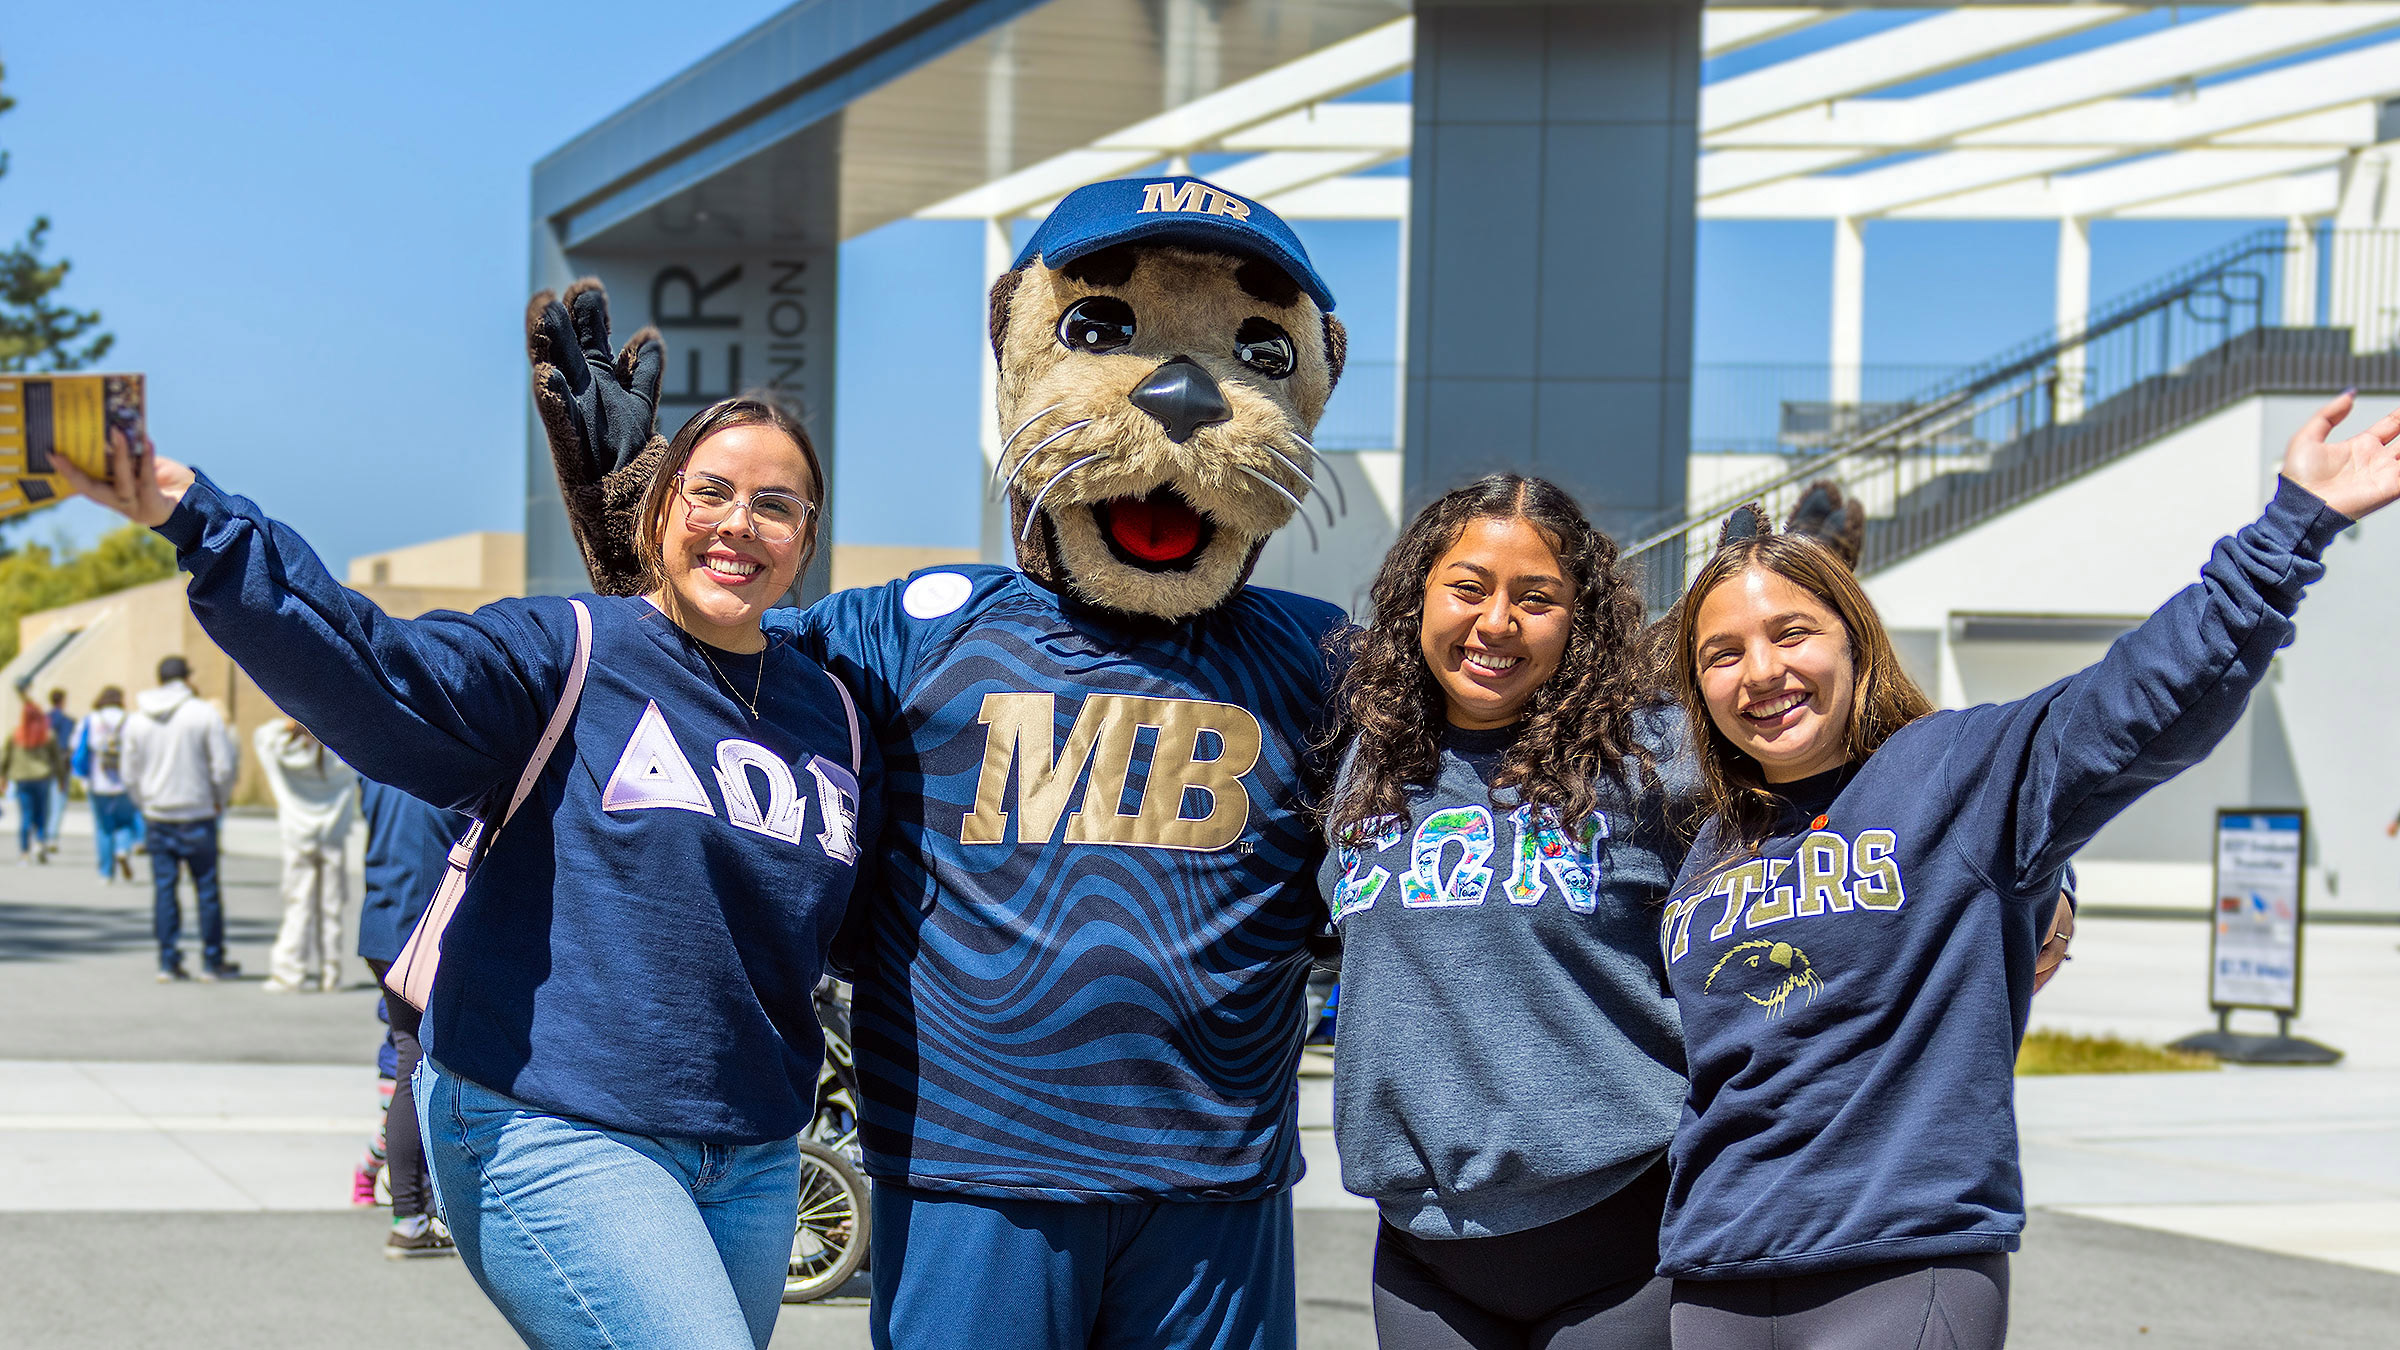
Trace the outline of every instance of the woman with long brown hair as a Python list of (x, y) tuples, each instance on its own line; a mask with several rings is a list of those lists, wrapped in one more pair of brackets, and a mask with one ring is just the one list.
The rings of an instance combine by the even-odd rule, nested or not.
[(1643, 611), (1612, 544), (1554, 484), (1504, 473), (1453, 490), (1419, 512), (1387, 555), (1372, 589), (1372, 617), (1351, 638), (1335, 706), (1349, 747), (1326, 815), (1331, 856), (1322, 877), (1342, 939), (1343, 986), (1335, 1071), (1336, 1138), (1345, 1186), (1379, 1205), (1373, 1304), (1380, 1343), (1391, 1350), (1508, 1346), (1623, 1350), (1667, 1344), (1667, 1285), (1654, 1274), (1666, 1151), (1683, 1097), (1680, 1039), (1654, 936), (1658, 906), (1682, 853), (1665, 809), (1683, 738), (1680, 715), (1648, 694), (1635, 648)]
[(2043, 935), (2073, 853), (2142, 793), (2204, 757), (2231, 728), (2293, 627), (2291, 616), (2336, 533), (2400, 496), (2399, 412), (2338, 445), (2325, 439), (2352, 407), (2345, 393), (2291, 439), (2275, 494), (2261, 518), (2218, 545), (2198, 580), (2085, 672), (2017, 702), (1937, 713), (1901, 669), (1880, 619), (1848, 568), (1808, 538), (1765, 534), (1726, 545), (1704, 564), (1673, 616), (1672, 680), (1690, 722), (1708, 815), (1665, 908), (1661, 939), (1689, 1053), (1690, 1097), (1674, 1142), (1660, 1269), (1674, 1279), (1675, 1345), (1727, 1350), (1945, 1346), (1994, 1350), (2005, 1340), (2008, 1263), (2025, 1220), (2013, 1112), (2013, 1064), (2025, 1027)]
[(861, 845), (878, 825), (880, 777), (844, 687), (760, 623), (808, 562), (824, 497), (823, 476), (804, 430), (772, 403), (734, 398), (702, 410), (672, 440), (649, 487), (639, 545), (652, 573), (647, 595), (503, 599), (476, 612), (398, 621), (336, 583), (300, 537), (186, 467), (118, 444), (108, 485), (62, 469), (85, 494), (158, 531), (176, 547), (196, 618), (274, 701), (369, 778), (480, 816), (492, 837), (440, 942), (415, 1096), (436, 1199), (471, 1273), (519, 1333), (536, 1347), (766, 1347), (789, 1259), (799, 1179), (796, 1136), (812, 1114), (823, 1045), (811, 1000), (854, 884)]

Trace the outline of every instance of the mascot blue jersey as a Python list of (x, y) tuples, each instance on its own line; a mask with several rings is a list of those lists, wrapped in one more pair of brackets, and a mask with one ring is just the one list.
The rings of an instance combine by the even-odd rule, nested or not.
[(1319, 847), (1307, 812), (1319, 774), (1309, 750), (1329, 689), (1322, 639), (1345, 619), (1331, 604), (1249, 587), (1212, 612), (1174, 625), (1089, 609), (1005, 568), (965, 566), (835, 595), (804, 612), (771, 616), (856, 691), (884, 752), (890, 807), (880, 882), (857, 910), (855, 1038), (867, 1170), (916, 1187), (988, 1196), (1074, 1201), (1239, 1199), (1274, 1193), (1299, 1175), (1294, 1078), (1307, 943), (1325, 917), (1312, 880)]

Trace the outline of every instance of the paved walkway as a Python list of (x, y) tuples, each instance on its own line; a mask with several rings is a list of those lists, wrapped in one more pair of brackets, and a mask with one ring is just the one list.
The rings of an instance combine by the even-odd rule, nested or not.
[[(229, 930), (252, 979), (218, 986), (153, 984), (147, 888), (101, 887), (84, 844), (74, 838), (53, 866), (0, 870), (0, 1253), (17, 1287), (0, 1305), (0, 1345), (253, 1344), (263, 1325), (372, 1328), (403, 1303), (420, 1329), (460, 1349), (514, 1342), (454, 1262), (383, 1263), (376, 1215), (348, 1211), (348, 1176), (373, 1125), (373, 992), (363, 985), (331, 995), (265, 996), (257, 986), (277, 908), (271, 862), (237, 855), (226, 860)], [(2339, 1067), (2020, 1081), (2019, 1104), (2029, 1196), (2038, 1209), (2016, 1269), (2015, 1346), (2389, 1344), (2400, 1317), (2400, 1037), (2400, 930), (2322, 926), (2310, 933), (2306, 1016), (2298, 1029), (2350, 1053)], [(2067, 973), (2037, 1004), (2036, 1025), (2166, 1040), (2204, 1026), (2205, 928), (2198, 922), (2088, 920)], [(1312, 1169), (1299, 1191), (1304, 1346), (1327, 1349), (1372, 1344), (1365, 1294), (1374, 1215), (1339, 1188), (1331, 1146), (1330, 1062), (1312, 1052), (1302, 1082), (1303, 1141)], [(777, 1345), (864, 1346), (864, 1305), (852, 1298), (787, 1311)]]

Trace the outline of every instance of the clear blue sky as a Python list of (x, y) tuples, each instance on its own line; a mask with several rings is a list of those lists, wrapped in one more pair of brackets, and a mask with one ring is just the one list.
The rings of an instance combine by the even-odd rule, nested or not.
[[(52, 251), (74, 259), (67, 301), (102, 310), (119, 343), (108, 365), (150, 373), (156, 440), (294, 524), (332, 560), (464, 530), (520, 528), (525, 427), (521, 316), (525, 294), (528, 173), (535, 159), (781, 7), (780, 0), (392, 6), (123, 4), (85, 1), (14, 9), (0, 43), (17, 109), (0, 120), (11, 168), (0, 184), (0, 230), (14, 237), (36, 213), (53, 218)], [(983, 346), (976, 226), (904, 221), (844, 247), (835, 531), (842, 542), (973, 546), (978, 516), (977, 381)], [(1968, 364), (2050, 323), (2053, 225), (1878, 223), (1868, 229), (1867, 361)], [(1737, 222), (1702, 225), (1696, 358), (1703, 363), (1825, 361), (1831, 226)], [(1353, 330), (1359, 368), (1325, 428), (1333, 445), (1388, 424), (1398, 247), (1390, 224), (1303, 226)], [(2246, 224), (2102, 224), (2094, 231), (2094, 298), (2117, 294), (2250, 227)], [(88, 538), (102, 522), (80, 504), (29, 524), (22, 536)]]

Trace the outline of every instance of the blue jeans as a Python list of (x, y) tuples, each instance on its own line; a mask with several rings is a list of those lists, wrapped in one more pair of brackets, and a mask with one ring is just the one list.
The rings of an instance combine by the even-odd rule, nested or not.
[(1247, 1201), (1106, 1203), (1007, 1200), (925, 1190), (879, 1179), (872, 1187), (870, 1336), (877, 1350), (915, 1350), (966, 1345), (985, 1350), (1292, 1350), (1297, 1345), (1293, 1213), (1289, 1191)]
[(19, 810), (19, 838), (21, 855), (29, 853), (37, 842), (46, 845), (50, 839), (49, 820), (52, 782), (46, 779), (16, 781), (13, 786)]
[(138, 836), (139, 815), (132, 805), (128, 794), (120, 793), (110, 794), (92, 793), (89, 798), (93, 815), (99, 874), (104, 878), (112, 876), (118, 855), (129, 851)]
[(149, 821), (147, 827), (154, 881), (154, 932), (159, 945), (161, 970), (173, 970), (180, 965), (181, 910), (177, 890), (179, 864), (188, 867), (194, 880), (205, 967), (214, 971), (224, 965), (224, 924), (218, 880), (218, 833), (215, 819), (183, 822)]
[(429, 1057), (420, 1061), (413, 1090), (434, 1199), (472, 1276), (528, 1345), (545, 1349), (765, 1350), (774, 1329), (796, 1225), (799, 1179), (796, 1142), (736, 1145), (638, 1135), (551, 1115), (456, 1075)]

